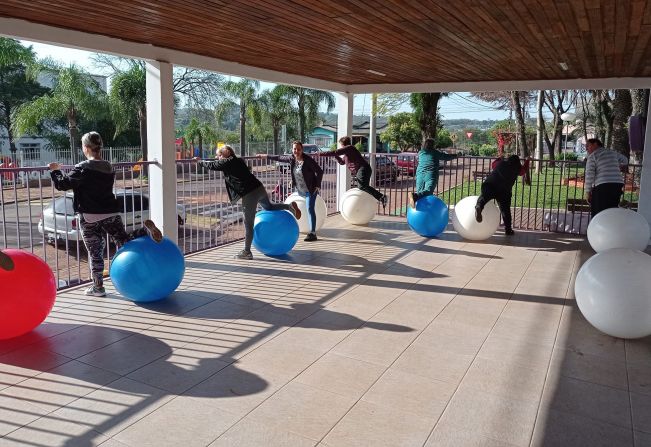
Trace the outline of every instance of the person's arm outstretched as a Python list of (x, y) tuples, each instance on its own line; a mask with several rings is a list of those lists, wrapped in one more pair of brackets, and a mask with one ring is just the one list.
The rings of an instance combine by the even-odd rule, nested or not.
[(82, 172), (81, 168), (76, 167), (68, 174), (64, 174), (61, 170), (61, 165), (58, 163), (50, 163), (48, 166), (53, 183), (55, 188), (60, 191), (66, 191), (75, 188), (80, 184)]
[(201, 166), (207, 169), (219, 171), (223, 171), (224, 167), (230, 160), (230, 158), (221, 159), (217, 160), (203, 160), (199, 157), (195, 157), (194, 160)]

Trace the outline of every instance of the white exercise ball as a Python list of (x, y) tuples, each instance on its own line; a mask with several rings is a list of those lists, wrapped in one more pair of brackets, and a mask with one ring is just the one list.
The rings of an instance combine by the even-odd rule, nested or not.
[[(286, 205), (295, 202), (301, 211), (301, 217), (298, 221), (299, 229), (300, 233), (309, 233), (311, 229), (308, 210), (305, 196), (296, 193), (292, 193), (285, 201)], [(316, 231), (322, 228), (325, 222), (327, 214), (327, 207), (323, 198), (318, 194), (316, 197), (315, 209), (316, 217)]]
[(340, 205), (340, 212), (343, 218), (348, 222), (355, 225), (365, 225), (372, 220), (376, 213), (378, 204), (377, 200), (369, 194), (357, 188), (352, 188), (344, 193)]
[(623, 248), (617, 248), (598, 253), (585, 262), (577, 274), (575, 285), (575, 295), (578, 306), (585, 318), (597, 329), (611, 336), (623, 338), (638, 338), (651, 335), (651, 256), (640, 251)]
[(472, 240), (484, 240), (492, 236), (498, 228), (500, 221), (500, 212), (498, 207), (495, 202), (491, 200), (485, 206), (482, 213), (482, 223), (477, 222), (475, 215), (475, 206), (477, 202), (478, 196), (470, 196), (463, 199), (455, 205), (452, 215), (452, 221), (454, 229), (465, 239)]
[(588, 226), (587, 235), (589, 243), (596, 252), (600, 252), (615, 248), (628, 248), (641, 251), (645, 250), (651, 237), (651, 231), (648, 222), (642, 215), (634, 211), (622, 208), (611, 208), (602, 211), (593, 218)]

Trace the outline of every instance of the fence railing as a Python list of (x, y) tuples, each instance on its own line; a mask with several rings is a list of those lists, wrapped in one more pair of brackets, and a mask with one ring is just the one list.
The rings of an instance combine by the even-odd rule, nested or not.
[[(241, 203), (231, 204), (228, 198), (222, 172), (203, 169), (192, 160), (177, 160), (177, 184), (176, 189), (177, 203), (185, 209), (186, 214), (185, 225), (179, 229), (179, 245), (185, 254), (232, 242), (244, 237), (243, 214)], [(255, 176), (263, 183), (273, 202), (282, 202), (292, 193), (291, 176), (288, 164), (254, 157), (244, 157)], [(324, 175), (320, 194), (326, 203), (329, 214), (336, 213), (336, 162), (332, 159), (321, 158), (317, 160), (324, 171)]]
[[(583, 183), (585, 162), (577, 161), (545, 160), (533, 159), (531, 165), (531, 185), (526, 185), (519, 179), (513, 187), (512, 208), (514, 229), (550, 231), (585, 235), (590, 218), (590, 204), (584, 199), (585, 191)], [(416, 185), (415, 174), (418, 162), (415, 154), (372, 154), (376, 158), (375, 187), (388, 196), (388, 204), (385, 210), (378, 206), (378, 213), (393, 216), (406, 216), (409, 194), (414, 192)], [(492, 170), (491, 165), (495, 158), (487, 157), (461, 157), (440, 164), (438, 184), (436, 193), (448, 206), (454, 206), (464, 197), (481, 194), (481, 183)], [(625, 188), (621, 206), (637, 210), (641, 165), (632, 164), (627, 167), (625, 174)]]
[[(78, 221), (72, 208), (72, 194), (54, 190), (46, 167), (21, 167), (17, 168), (0, 168), (0, 248), (20, 248), (38, 255), (53, 268), (60, 288), (89, 281), (88, 255), (83, 244)], [(583, 177), (584, 167), (583, 162), (535, 160), (530, 186), (518, 181), (513, 188), (512, 211), (514, 228), (577, 234), (585, 234), (590, 217), (589, 205), (584, 199)], [(203, 169), (191, 160), (177, 160), (176, 202), (179, 221), (178, 243), (185, 254), (240, 240), (244, 236), (243, 215), (241, 204), (231, 204), (228, 199), (222, 173)], [(389, 197), (386, 211), (378, 207), (379, 214), (405, 217), (409, 194), (414, 191), (417, 160), (414, 155), (377, 154), (375, 178), (377, 188)], [(437, 195), (451, 207), (467, 196), (480, 194), (482, 180), (490, 173), (492, 158), (476, 157), (461, 157), (440, 165)], [(122, 216), (127, 227), (140, 226), (149, 215), (149, 192), (148, 173), (150, 162), (115, 163), (117, 196), (122, 205)], [(268, 191), (273, 201), (284, 201), (291, 193), (291, 175), (287, 164), (248, 156), (246, 162)], [(337, 162), (331, 158), (318, 158), (324, 172), (321, 194), (327, 205), (329, 215), (337, 212)], [(641, 165), (629, 165), (625, 174), (626, 182), (622, 206), (637, 209)], [(20, 178), (36, 173), (34, 181), (24, 188), (20, 187)], [(107, 261), (116, 249), (107, 242)], [(73, 166), (63, 166), (66, 172)]]

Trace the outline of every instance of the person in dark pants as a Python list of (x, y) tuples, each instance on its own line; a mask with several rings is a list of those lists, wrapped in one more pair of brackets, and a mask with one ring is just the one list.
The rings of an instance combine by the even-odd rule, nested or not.
[(148, 235), (156, 242), (160, 242), (163, 236), (152, 220), (145, 220), (142, 227), (127, 234), (120, 214), (121, 210), (113, 192), (115, 174), (110, 163), (101, 158), (102, 140), (98, 132), (90, 132), (82, 136), (83, 152), (87, 160), (80, 163), (68, 174), (62, 174), (59, 163), (49, 163), (50, 173), (54, 187), (61, 191), (74, 190), (73, 209), (78, 214), (83, 240), (89, 255), (93, 285), (86, 290), (85, 295), (101, 297), (106, 296), (103, 283), (105, 241), (108, 233), (119, 248), (130, 240)]
[(591, 217), (606, 209), (618, 207), (623, 193), (624, 181), (621, 172), (622, 167), (628, 164), (628, 159), (623, 155), (615, 151), (605, 149), (599, 139), (593, 138), (586, 141), (586, 149), (589, 154), (586, 163), (584, 187), (586, 198), (591, 206)]
[(315, 205), (317, 196), (320, 190), (323, 176), (323, 170), (313, 158), (303, 152), (303, 144), (299, 141), (294, 141), (292, 145), (292, 155), (284, 156), (260, 154), (259, 157), (274, 160), (278, 160), (290, 163), (290, 170), (292, 178), (292, 183), (298, 194), (305, 198), (309, 216), (310, 227), (310, 231), (304, 240), (307, 242), (317, 241), (316, 230), (316, 216)]
[(4, 253), (0, 250), (0, 268), (7, 271), (10, 271), (14, 269), (14, 263), (11, 257)]
[(494, 168), (484, 181), (481, 187), (481, 194), (478, 199), (475, 208), (475, 215), (477, 222), (482, 222), (482, 212), (486, 204), (491, 200), (496, 200), (500, 209), (504, 223), (506, 235), (513, 235), (511, 210), (510, 209), (512, 194), (512, 189), (518, 176), (525, 175), (529, 166), (529, 159), (525, 160), (524, 166), (520, 161), (520, 158), (516, 155), (512, 155), (505, 160), (499, 161)]
[(345, 136), (338, 140), (339, 147), (336, 151), (317, 153), (318, 156), (327, 157), (334, 157), (340, 165), (347, 165), (351, 173), (354, 177), (359, 189), (370, 194), (385, 207), (387, 203), (387, 196), (370, 186), (370, 180), (373, 173), (371, 167), (358, 150), (352, 144), (351, 137)]
[(202, 166), (210, 170), (223, 171), (229, 200), (234, 204), (241, 198), (244, 212), (245, 238), (245, 248), (237, 254), (235, 258), (249, 260), (253, 259), (251, 248), (254, 232), (254, 222), (258, 203), (266, 210), (286, 210), (292, 212), (298, 220), (302, 216), (297, 204), (271, 203), (263, 185), (251, 171), (244, 160), (236, 156), (232, 148), (226, 144), (218, 150), (218, 160), (212, 161), (204, 161), (195, 156), (195, 160)]

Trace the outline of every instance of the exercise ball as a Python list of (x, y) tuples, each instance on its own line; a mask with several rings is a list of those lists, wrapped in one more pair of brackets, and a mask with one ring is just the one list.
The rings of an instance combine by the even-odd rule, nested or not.
[(132, 240), (119, 249), (113, 258), (110, 268), (110, 276), (118, 292), (127, 298), (135, 302), (149, 302), (164, 299), (176, 290), (183, 278), (185, 270), (185, 261), (182, 253), (176, 244), (166, 237), (159, 244), (149, 237), (145, 236)]
[(369, 194), (357, 188), (352, 188), (344, 193), (340, 205), (340, 212), (343, 218), (348, 222), (355, 225), (365, 225), (372, 220), (376, 213), (377, 209), (377, 200)]
[(647, 220), (639, 213), (623, 208), (611, 208), (600, 212), (591, 220), (588, 226), (587, 235), (589, 243), (596, 252), (600, 252), (615, 248), (628, 248), (641, 251), (645, 250), (651, 237), (651, 231)]
[[(301, 211), (301, 217), (298, 221), (299, 230), (302, 234), (311, 232), (310, 219), (305, 196), (296, 193), (292, 193), (285, 201), (286, 205), (295, 202)], [(322, 228), (325, 222), (327, 214), (327, 207), (323, 198), (319, 194), (316, 197), (315, 209), (316, 217), (316, 231)]]
[(579, 308), (586, 319), (597, 329), (611, 336), (623, 338), (638, 338), (651, 335), (651, 256), (636, 250), (625, 248), (617, 248), (598, 253), (585, 262), (577, 274), (575, 285), (575, 297)]
[(256, 214), (254, 222), (254, 231), (253, 244), (257, 250), (268, 256), (279, 256), (284, 255), (292, 250), (298, 240), (299, 234), (299, 226), (293, 214), (285, 210), (272, 211), (268, 210), (263, 210)]
[(24, 251), (13, 249), (7, 249), (2, 251), (11, 258), (14, 264), (14, 268), (8, 271), (0, 268), (0, 340), (12, 338), (22, 335), (31, 331), (44, 321), (54, 305), (56, 294), (56, 283), (54, 275), (51, 269), (43, 260), (32, 254)]
[(452, 221), (454, 229), (465, 239), (472, 240), (484, 240), (492, 236), (498, 228), (500, 221), (500, 212), (498, 207), (494, 201), (491, 201), (486, 204), (482, 213), (482, 223), (477, 222), (475, 216), (475, 206), (477, 202), (478, 196), (469, 196), (457, 203), (452, 214)]
[(435, 237), (444, 231), (448, 224), (449, 214), (447, 205), (440, 199), (433, 195), (420, 198), (416, 203), (415, 209), (409, 206), (407, 209), (407, 221), (411, 229), (418, 234), (425, 237)]

